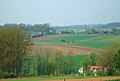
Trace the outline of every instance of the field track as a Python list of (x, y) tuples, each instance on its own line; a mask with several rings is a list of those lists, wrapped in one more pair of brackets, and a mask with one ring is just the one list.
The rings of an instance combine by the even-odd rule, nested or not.
[[(115, 76), (117, 77), (113, 76), (115, 77), (107, 77), (93, 78), (88, 78), (74, 79), (65, 79), (61, 80), (63, 79), (59, 80), (42, 80), (38, 79), (41, 77), (36, 77), (35, 79), (35, 77), (31, 79), (31, 78), (26, 78), (28, 77), (24, 78), (17, 78), (11, 79), (13, 78), (7, 79), (0, 79), (0, 81), (26, 81), (24, 80), (30, 81), (28, 80), (32, 81), (31, 80), (33, 81), (32, 79), (34, 79), (34, 81), (108, 81), (115, 80), (117, 81), (119, 79), (120, 81), (120, 76)], [(48, 77), (48, 79), (49, 79), (49, 78)]]
[(51, 35), (49, 36), (43, 36), (35, 38), (32, 39), (34, 40), (46, 40), (56, 38), (61, 37), (59, 36)]
[(34, 49), (41, 47), (46, 48), (50, 48), (54, 50), (58, 50), (61, 51), (66, 54), (67, 53), (71, 50), (72, 51), (74, 55), (88, 54), (91, 54), (89, 53), (94, 52), (98, 54), (99, 54), (104, 51), (103, 49), (93, 48), (81, 46), (75, 46), (64, 44), (46, 44), (38, 42), (34, 42), (34, 44), (38, 45), (37, 46), (33, 46), (33, 50)]
[[(119, 77), (109, 77), (97, 78), (89, 78), (77, 79), (66, 79), (65, 81), (107, 81), (108, 79), (108, 81), (112, 80), (116, 80), (120, 79), (120, 75)], [(48, 81), (63, 81), (65, 80), (45, 80)]]

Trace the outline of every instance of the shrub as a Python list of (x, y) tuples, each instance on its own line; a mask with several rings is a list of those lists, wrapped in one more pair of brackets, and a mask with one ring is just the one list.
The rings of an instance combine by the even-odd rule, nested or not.
[(8, 72), (4, 72), (2, 75), (2, 78), (9, 78), (10, 74)]
[(10, 73), (9, 76), (9, 78), (17, 78), (16, 74), (12, 73)]

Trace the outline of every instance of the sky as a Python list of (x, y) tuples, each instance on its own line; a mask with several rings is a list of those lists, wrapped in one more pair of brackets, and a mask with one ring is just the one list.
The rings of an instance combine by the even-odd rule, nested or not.
[(18, 23), (33, 24), (38, 24), (49, 23), (52, 25), (72, 25), (89, 24), (100, 24), (112, 22), (119, 22), (120, 20), (120, 0), (0, 0), (0, 24), (11, 23), (15, 23), (20, 24)]

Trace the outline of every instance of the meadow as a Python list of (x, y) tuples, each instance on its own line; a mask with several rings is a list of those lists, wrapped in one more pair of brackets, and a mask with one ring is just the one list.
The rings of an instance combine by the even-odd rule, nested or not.
[(60, 76), (54, 77), (56, 76), (52, 77), (54, 76), (48, 76), (44, 77), (46, 76), (42, 77), (25, 77), (21, 78), (9, 79), (1, 79), (0, 81), (120, 81), (120, 79), (117, 78), (120, 78), (120, 77), (116, 77), (110, 76), (109, 77), (103, 76), (95, 76), (97, 77), (93, 76), (82, 76), (74, 75), (76, 76), (71, 75), (67, 75), (65, 76)]
[(77, 46), (83, 46), (95, 48), (99, 48), (104, 49), (112, 44), (116, 42), (119, 42), (120, 40), (120, 35), (105, 34), (65, 34), (61, 35), (53, 35), (57, 37), (55, 38), (53, 38), (45, 40), (40, 40), (38, 39), (33, 41), (36, 42), (46, 43), (55, 44), (67, 44)]

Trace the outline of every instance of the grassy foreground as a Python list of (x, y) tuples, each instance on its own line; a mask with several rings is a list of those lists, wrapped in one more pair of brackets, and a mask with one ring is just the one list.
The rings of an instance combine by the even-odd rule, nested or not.
[[(63, 80), (64, 81), (65, 78), (67, 80), (67, 79), (84, 79), (84, 78), (110, 78), (110, 77), (112, 78), (113, 77), (114, 78), (115, 76), (97, 76), (95, 77), (95, 76), (64, 75), (64, 76), (46, 76), (46, 77), (44, 76), (44, 77), (42, 76), (42, 77), (22, 77), (22, 78), (14, 78), (14, 79), (10, 78), (9, 79), (0, 79), (0, 81), (46, 81), (46, 80)], [(117, 77), (116, 80), (110, 80), (110, 81), (120, 81), (119, 79), (117, 80)], [(108, 81), (109, 81), (109, 80)]]

